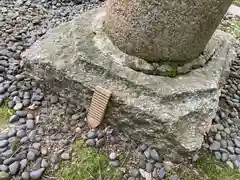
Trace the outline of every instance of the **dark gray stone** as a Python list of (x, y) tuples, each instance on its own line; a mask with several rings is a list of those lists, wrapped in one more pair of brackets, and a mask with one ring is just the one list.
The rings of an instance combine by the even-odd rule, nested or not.
[(97, 131), (91, 130), (87, 133), (87, 137), (90, 139), (92, 139), (97, 138), (98, 134), (97, 135)]
[(19, 116), (17, 115), (12, 115), (10, 118), (10, 123), (13, 123), (18, 121), (19, 120)]
[(144, 152), (145, 157), (148, 159), (152, 158), (151, 157), (151, 148), (149, 148), (151, 147), (147, 148)]
[(216, 151), (220, 149), (220, 142), (216, 141), (215, 141), (210, 145), (209, 149), (212, 151)]
[(150, 173), (152, 172), (154, 167), (153, 166), (151, 163), (147, 163), (146, 166), (146, 170), (149, 174)]
[(7, 140), (1, 140), (0, 143), (0, 148), (2, 148), (8, 145), (9, 143), (9, 141)]
[(105, 142), (105, 138), (100, 138), (102, 139), (97, 140), (96, 145), (97, 148), (100, 148), (104, 146)]
[(93, 139), (88, 139), (86, 142), (87, 145), (91, 147), (94, 147), (96, 145), (96, 141)]

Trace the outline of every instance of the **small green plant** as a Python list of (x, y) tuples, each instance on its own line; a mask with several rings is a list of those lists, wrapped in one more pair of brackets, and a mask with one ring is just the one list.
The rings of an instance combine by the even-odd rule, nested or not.
[(230, 30), (236, 39), (240, 39), (240, 21), (239, 20), (237, 21), (238, 20), (234, 21), (231, 23)]
[(19, 149), (20, 145), (20, 138), (19, 137), (15, 137), (15, 138), (12, 144), (12, 151), (15, 152)]
[(190, 166), (192, 167), (181, 165), (180, 165), (170, 174), (176, 174), (183, 180), (233, 180), (237, 179), (236, 180), (240, 179), (240, 171), (237, 169), (232, 169), (227, 166), (226, 163), (221, 162), (215, 159), (215, 157), (208, 152), (204, 152), (197, 161), (195, 166)]
[(3, 104), (1, 105), (0, 110), (0, 129), (6, 125), (8, 124), (9, 120), (10, 117), (14, 114), (14, 110), (8, 108), (8, 102), (5, 100)]
[(123, 180), (122, 175), (119, 169), (110, 167), (109, 164), (108, 157), (104, 155), (106, 154), (101, 154), (95, 149), (90, 148), (86, 147), (82, 141), (78, 140), (76, 142), (74, 146), (74, 152), (73, 157), (71, 162), (62, 162), (60, 169), (56, 172), (55, 176), (62, 179), (67, 180), (113, 180), (111, 179), (118, 180)]

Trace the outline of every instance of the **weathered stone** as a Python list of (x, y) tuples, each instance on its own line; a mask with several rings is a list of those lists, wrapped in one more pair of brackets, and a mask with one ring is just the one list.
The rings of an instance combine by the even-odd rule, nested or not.
[(190, 61), (198, 57), (202, 52), (213, 33), (231, 4), (232, 0), (219, 1), (217, 0), (206, 0), (202, 1), (196, 0), (190, 4), (187, 0), (181, 2), (165, 0), (163, 1), (158, 0), (153, 3), (152, 0), (139, 1), (131, 0), (127, 1), (111, 0), (107, 0), (107, 14), (105, 18), (104, 29), (107, 34), (116, 46), (123, 51), (133, 56), (137, 56), (148, 61), (161, 61), (172, 60), (180, 62)]
[[(102, 38), (101, 32), (98, 28), (102, 26), (102, 16), (104, 13), (101, 8), (83, 14), (71, 21), (61, 25), (47, 34), (45, 38), (37, 42), (22, 55), (26, 69), (30, 74), (44, 80), (42, 82), (47, 84), (51, 88), (58, 89), (60, 94), (61, 93), (74, 95), (74, 103), (85, 101), (87, 107), (90, 101), (86, 101), (92, 95), (94, 88), (98, 85), (102, 86), (115, 93), (111, 100), (110, 107), (106, 115), (110, 122), (119, 126), (122, 131), (138, 139), (145, 139), (146, 137), (160, 148), (164, 154), (164, 150), (169, 150), (167, 155), (178, 157), (175, 150), (180, 151), (192, 151), (201, 147), (204, 133), (208, 131), (217, 110), (220, 92), (220, 88), (224, 82), (224, 78), (228, 73), (229, 65), (236, 55), (232, 47), (231, 38), (225, 33), (217, 31), (210, 41), (214, 46), (215, 42), (221, 42), (221, 45), (211, 60), (204, 67), (193, 70), (186, 75), (173, 78), (147, 75), (133, 70), (124, 66), (123, 62), (130, 58), (135, 58), (125, 54), (114, 46), (110, 47), (98, 40)], [(79, 91), (85, 92), (79, 96)]]

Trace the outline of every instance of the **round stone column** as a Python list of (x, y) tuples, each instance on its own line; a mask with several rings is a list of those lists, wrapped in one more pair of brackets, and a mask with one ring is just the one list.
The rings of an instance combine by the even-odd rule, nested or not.
[(203, 51), (206, 45), (232, 2), (232, 0), (150, 0), (107, 0), (107, 13), (104, 24), (104, 30), (115, 46), (116, 46), (125, 53), (145, 59), (146, 61), (153, 62), (171, 61), (183, 64), (197, 58)]

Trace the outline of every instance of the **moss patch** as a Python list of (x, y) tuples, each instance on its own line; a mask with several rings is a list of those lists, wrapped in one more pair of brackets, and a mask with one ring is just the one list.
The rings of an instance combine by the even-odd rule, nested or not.
[(102, 154), (95, 149), (89, 148), (84, 145), (83, 141), (77, 140), (74, 146), (74, 151), (73, 156), (71, 162), (62, 162), (60, 168), (57, 172), (56, 171), (54, 176), (66, 180), (96, 180), (94, 179), (103, 180), (122, 180), (123, 178), (123, 173), (120, 168), (113, 168), (109, 166), (109, 162), (108, 157), (104, 154)]
[(8, 103), (6, 100), (0, 108), (0, 129), (5, 127), (9, 122), (9, 118), (14, 114), (14, 110), (9, 109), (7, 105)]
[(201, 155), (201, 156), (196, 163), (196, 167), (187, 167), (183, 165), (181, 165), (177, 168), (175, 169), (175, 173), (172, 174), (177, 174), (181, 179), (186, 180), (231, 180), (240, 179), (240, 171), (237, 169), (232, 169), (227, 166), (226, 163), (221, 162), (217, 160), (216, 160), (214, 156), (207, 152), (206, 152)]

